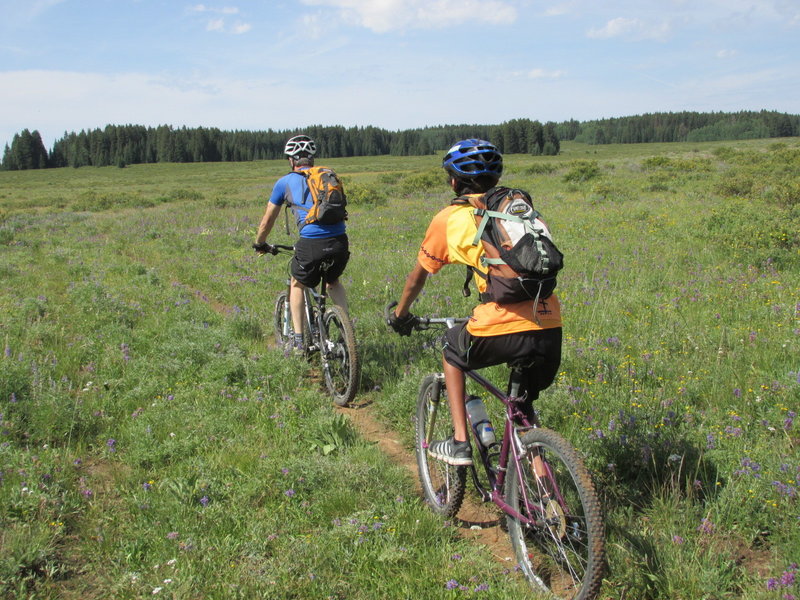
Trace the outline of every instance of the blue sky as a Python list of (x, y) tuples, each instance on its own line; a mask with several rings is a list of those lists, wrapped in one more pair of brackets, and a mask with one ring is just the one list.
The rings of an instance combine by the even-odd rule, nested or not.
[(381, 127), (392, 130), (443, 124), (471, 123), (492, 124), (519, 117), (545, 121), (581, 120), (668, 111), (729, 111), (765, 109), (800, 114), (800, 0), (212, 0), (202, 3), (173, 0), (0, 0), (0, 149), (24, 128), (39, 130), (48, 149), (66, 132), (126, 123), (249, 130), (301, 128), (310, 124)]

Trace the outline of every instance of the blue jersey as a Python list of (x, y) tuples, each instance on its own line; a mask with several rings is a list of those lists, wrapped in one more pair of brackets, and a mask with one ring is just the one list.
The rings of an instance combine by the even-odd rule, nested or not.
[(325, 225), (317, 223), (302, 225), (313, 204), (305, 176), (294, 173), (289, 173), (278, 180), (273, 188), (269, 201), (271, 203), (280, 206), (289, 201), (295, 215), (297, 223), (300, 228), (300, 237), (307, 238), (325, 238), (334, 237), (344, 234), (346, 230), (345, 222)]

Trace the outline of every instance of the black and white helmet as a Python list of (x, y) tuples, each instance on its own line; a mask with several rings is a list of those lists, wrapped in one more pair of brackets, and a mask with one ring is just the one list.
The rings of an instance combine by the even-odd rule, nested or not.
[(288, 140), (285, 146), (284, 153), (291, 158), (308, 157), (312, 157), (316, 154), (317, 150), (316, 144), (314, 140), (308, 136), (304, 135), (298, 135)]

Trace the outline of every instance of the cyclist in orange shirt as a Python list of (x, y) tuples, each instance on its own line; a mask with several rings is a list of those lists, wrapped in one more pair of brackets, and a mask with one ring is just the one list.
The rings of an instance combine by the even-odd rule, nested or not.
[[(465, 403), (465, 371), (478, 369), (519, 359), (530, 359), (531, 363), (525, 370), (525, 390), (527, 394), (527, 410), (531, 410), (531, 402), (555, 380), (561, 358), (562, 326), (559, 302), (555, 294), (512, 304), (499, 304), (487, 298), (486, 269), (480, 260), (484, 252), (481, 244), (474, 245), (477, 227), (472, 206), (463, 202), (455, 202), (435, 215), (428, 228), (417, 256), (417, 263), (407, 277), (402, 295), (388, 323), (401, 335), (410, 335), (416, 319), (409, 309), (422, 290), (429, 275), (436, 273), (446, 264), (460, 264), (470, 266), (481, 275), (475, 279), (482, 302), (474, 309), (468, 323), (447, 330), (443, 352), (443, 366), (449, 405), (453, 421), (454, 434), (450, 439), (431, 442), (428, 451), (431, 455), (452, 465), (472, 465), (472, 455), (467, 426)], [(468, 139), (456, 143), (444, 157), (442, 166), (449, 175), (451, 186), (457, 197), (474, 194), (481, 195), (497, 185), (503, 170), (503, 157), (494, 145), (484, 140)]]

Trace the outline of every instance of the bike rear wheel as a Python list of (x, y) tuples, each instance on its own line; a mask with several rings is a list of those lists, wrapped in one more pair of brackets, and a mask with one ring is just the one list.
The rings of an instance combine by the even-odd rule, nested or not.
[(430, 441), (448, 439), (453, 433), (452, 421), (443, 383), (437, 388), (437, 375), (429, 375), (423, 381), (420, 387), (415, 416), (415, 448), (420, 480), (426, 502), (434, 512), (445, 517), (454, 517), (460, 509), (464, 496), (466, 483), (467, 467), (449, 465), (430, 456), (427, 451)]
[(320, 339), (323, 375), (326, 386), (332, 396), (334, 403), (340, 406), (345, 406), (354, 399), (360, 378), (360, 363), (357, 351), (354, 329), (350, 318), (342, 308), (336, 305), (332, 305), (325, 310), (323, 321), (323, 330), (320, 334)]
[(547, 592), (554, 598), (569, 600), (589, 600), (596, 597), (601, 585), (605, 560), (604, 529), (601, 507), (590, 476), (579, 455), (562, 436), (549, 429), (531, 429), (520, 436), (525, 452), (518, 465), (509, 464), (505, 497), (508, 504), (536, 523), (528, 526), (517, 518), (507, 517), (508, 530), (520, 569), (533, 588)]

